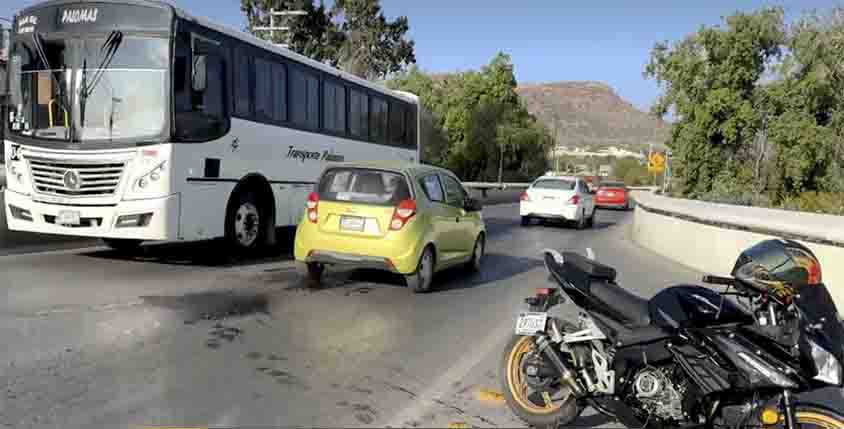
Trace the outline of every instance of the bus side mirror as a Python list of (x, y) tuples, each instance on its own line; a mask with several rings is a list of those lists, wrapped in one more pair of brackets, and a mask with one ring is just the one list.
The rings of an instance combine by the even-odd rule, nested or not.
[(194, 55), (191, 80), (192, 80), (192, 90), (196, 92), (204, 92), (207, 86), (207, 55), (204, 54)]

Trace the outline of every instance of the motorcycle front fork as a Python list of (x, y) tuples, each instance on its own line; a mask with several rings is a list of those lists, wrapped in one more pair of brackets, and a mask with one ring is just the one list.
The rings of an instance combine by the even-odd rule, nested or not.
[(782, 407), (784, 411), (785, 417), (785, 429), (797, 429), (794, 417), (794, 408), (793, 399), (791, 393), (788, 389), (784, 389), (781, 400)]

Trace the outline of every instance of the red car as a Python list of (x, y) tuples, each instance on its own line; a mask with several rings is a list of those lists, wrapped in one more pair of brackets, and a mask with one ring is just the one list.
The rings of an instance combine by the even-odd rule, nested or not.
[(607, 208), (621, 208), (627, 211), (630, 207), (629, 197), (628, 195), (629, 191), (623, 182), (603, 182), (598, 188), (594, 199), (596, 207)]

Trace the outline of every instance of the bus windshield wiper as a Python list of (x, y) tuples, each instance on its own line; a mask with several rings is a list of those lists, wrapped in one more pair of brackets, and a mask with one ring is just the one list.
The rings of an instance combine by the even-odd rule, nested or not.
[[(46, 69), (53, 82), (57, 87), (59, 103), (62, 108), (70, 115), (71, 113), (70, 104), (67, 99), (66, 88), (62, 84), (49, 63), (43, 46), (43, 42), (40, 33), (35, 32), (32, 37), (36, 52), (45, 69)], [(72, 141), (72, 126), (68, 125), (68, 133), (67, 138)]]
[(105, 70), (108, 68), (123, 39), (123, 34), (120, 30), (115, 30), (110, 33), (108, 37), (100, 48), (100, 52), (103, 56), (100, 64), (91, 78), (89, 83), (88, 77), (87, 58), (83, 60), (81, 81), (79, 94), (80, 98), (80, 117), (80, 124), (84, 129), (85, 119), (85, 110), (87, 99), (91, 95), (102, 78)]

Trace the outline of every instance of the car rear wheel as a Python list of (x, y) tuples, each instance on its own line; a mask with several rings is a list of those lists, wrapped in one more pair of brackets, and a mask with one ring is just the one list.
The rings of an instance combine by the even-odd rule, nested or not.
[(325, 268), (324, 264), (313, 262), (308, 263), (300, 263), (300, 267), (301, 273), (304, 277), (306, 283), (306, 287), (311, 288), (315, 288), (321, 285), (322, 278)]
[(577, 220), (576, 227), (579, 230), (585, 229), (587, 225), (587, 220), (586, 216), (585, 209), (581, 212), (579, 219)]
[(521, 226), (529, 226), (531, 222), (531, 218), (528, 216), (522, 216), (521, 219)]
[(408, 287), (412, 289), (414, 293), (425, 293), (430, 291), (432, 279), (434, 274), (435, 260), (434, 254), (431, 247), (429, 246), (424, 249), (419, 261), (416, 271), (413, 274), (406, 276), (406, 280)]
[(485, 239), (483, 234), (480, 234), (476, 240), (473, 251), (472, 258), (467, 266), (471, 271), (475, 272), (479, 272), (481, 269), (482, 262), (485, 252)]
[(591, 228), (594, 227), (595, 213), (596, 210), (594, 208), (587, 222), (587, 227)]

